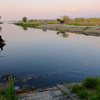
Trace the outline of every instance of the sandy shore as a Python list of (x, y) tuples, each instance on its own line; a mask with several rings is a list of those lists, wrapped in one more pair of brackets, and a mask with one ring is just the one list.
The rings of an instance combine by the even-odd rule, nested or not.
[(100, 36), (100, 26), (76, 26), (72, 25), (58, 24), (46, 24), (48, 25), (43, 25), (37, 26), (37, 28), (47, 30), (53, 30), (65, 32), (72, 32), (80, 34), (92, 35), (96, 36)]

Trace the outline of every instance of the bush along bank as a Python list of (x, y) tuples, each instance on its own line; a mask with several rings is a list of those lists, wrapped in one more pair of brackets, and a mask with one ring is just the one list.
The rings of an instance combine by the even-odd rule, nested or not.
[(24, 27), (28, 27), (35, 28), (37, 26), (42, 25), (39, 23), (13, 23), (16, 25)]

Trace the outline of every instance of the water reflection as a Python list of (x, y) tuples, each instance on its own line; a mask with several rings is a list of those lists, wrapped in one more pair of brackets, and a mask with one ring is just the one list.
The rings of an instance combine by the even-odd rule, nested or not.
[(23, 28), (22, 26), (23, 30), (27, 31), (27, 27), (24, 26)]
[(55, 34), (60, 35), (64, 38), (68, 37), (70, 35), (68, 34), (67, 33), (62, 31), (59, 31)]
[(43, 32), (47, 32), (47, 29), (42, 29)]
[(2, 29), (2, 27), (0, 27), (0, 32)]

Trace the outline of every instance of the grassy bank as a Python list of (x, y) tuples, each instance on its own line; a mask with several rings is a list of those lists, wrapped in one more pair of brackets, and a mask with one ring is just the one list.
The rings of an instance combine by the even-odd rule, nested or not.
[(89, 77), (85, 78), (81, 85), (76, 84), (72, 86), (69, 86), (69, 90), (73, 93), (76, 93), (79, 98), (83, 100), (100, 100), (100, 78), (94, 77), (96, 78), (92, 77)]
[[(100, 19), (98, 18), (94, 20), (94, 18), (86, 19), (82, 20), (81, 21), (79, 17), (76, 21), (76, 19), (72, 19), (68, 20), (68, 23), (63, 23), (65, 24), (79, 26), (100, 26)], [(47, 24), (60, 24), (60, 22), (55, 19), (56, 20), (43, 19), (44, 20), (40, 19), (42, 20), (36, 19), (33, 19), (29, 20), (25, 21), (27, 22), (21, 21), (17, 23), (14, 24), (21, 25), (22, 26), (24, 24), (27, 24), (28, 27), (34, 27), (36, 25), (41, 25), (45, 20)], [(30, 24), (32, 25), (29, 25)], [(27, 25), (25, 25), (25, 26), (26, 26)]]
[(72, 25), (79, 26), (100, 26), (100, 24), (92, 23), (68, 23), (68, 25)]

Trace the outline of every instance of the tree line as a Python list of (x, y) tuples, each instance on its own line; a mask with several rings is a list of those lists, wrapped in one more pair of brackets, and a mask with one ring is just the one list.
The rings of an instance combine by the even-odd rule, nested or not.
[[(73, 19), (68, 16), (64, 15), (65, 16), (61, 16), (61, 17), (54, 20), (58, 21), (66, 21), (71, 22), (78, 23), (82, 22), (80, 23), (100, 23), (100, 18), (89, 18), (77, 17)], [(28, 18), (27, 17), (23, 17), (22, 20), (23, 22), (30, 21), (31, 22), (35, 20), (32, 19), (28, 20)]]
[(56, 20), (60, 21), (60, 20), (72, 22), (100, 22), (100, 18), (94, 18), (96, 17), (92, 18), (89, 18), (77, 17), (73, 19), (72, 19), (68, 16), (64, 16), (66, 15), (62, 16)]

